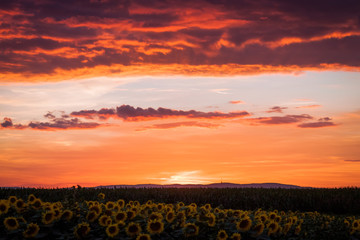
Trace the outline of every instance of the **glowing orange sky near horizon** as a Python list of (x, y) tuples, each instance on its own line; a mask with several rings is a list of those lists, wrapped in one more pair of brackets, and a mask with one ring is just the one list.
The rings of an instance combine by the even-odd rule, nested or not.
[(310, 4), (304, 1), (229, 1), (183, 0), (176, 4), (157, 0), (105, 1), (79, 0), (70, 4), (56, 0), (34, 1), (13, 0), (0, 3), (0, 186), (34, 186), (49, 187), (81, 185), (87, 186), (154, 183), (158, 184), (231, 182), (236, 183), (256, 183), (273, 182), (318, 187), (360, 186), (360, 60), (356, 52), (360, 52), (359, 2), (345, 0), (337, 3), (321, 0)]
[[(347, 113), (332, 106), (328, 109), (314, 101), (301, 95), (285, 106), (272, 108), (267, 111), (259, 111), (248, 103), (260, 98), (250, 95), (243, 100), (229, 101), (221, 100), (223, 104), (220, 109), (229, 109), (221, 112), (232, 112), (232, 109), (251, 109), (251, 116), (228, 118), (211, 118), (207, 119), (182, 117), (143, 118), (137, 121), (126, 121), (115, 119), (99, 120), (95, 118), (84, 121), (97, 122), (104, 125), (88, 129), (78, 129), (77, 125), (71, 125), (74, 129), (63, 130), (55, 127), (56, 122), (47, 121), (52, 124), (48, 130), (2, 128), (0, 161), (2, 172), (0, 179), (2, 186), (66, 187), (75, 185), (88, 186), (123, 184), (143, 184), (147, 183), (162, 184), (183, 183), (204, 184), (216, 182), (251, 183), (273, 182), (303, 186), (324, 187), (359, 186), (359, 151), (360, 111)], [(150, 92), (165, 99), (173, 99), (173, 103), (187, 105), (187, 102), (177, 102), (174, 92), (166, 88), (183, 82), (184, 86), (178, 89), (181, 94), (179, 99), (185, 99), (189, 84), (195, 87), (185, 76), (182, 80), (176, 78), (164, 85), (161, 80), (154, 78), (119, 86), (134, 87), (134, 91), (141, 90), (144, 102), (139, 99), (139, 105), (147, 106), (153, 101)], [(335, 126), (326, 127), (304, 128), (296, 127), (301, 122), (287, 123), (280, 122), (305, 113), (315, 116), (323, 116), (331, 111), (335, 121)], [(37, 96), (43, 96), (46, 90), (53, 96), (68, 91), (66, 86), (73, 86), (74, 83), (60, 83), (64, 86), (39, 84), (22, 87), (8, 86), (14, 93), (30, 91), (34, 106), (38, 103)], [(190, 94), (195, 101), (206, 101), (217, 96), (223, 99), (234, 99), (233, 94), (224, 88), (215, 90), (200, 89)], [(92, 90), (86, 87), (77, 88), (79, 97), (89, 91), (93, 99), (98, 92), (103, 100), (105, 92), (112, 92), (116, 87), (105, 90), (93, 82)], [(260, 77), (250, 77), (243, 84), (257, 85), (260, 80), (279, 85), (267, 75)], [(9, 104), (21, 105), (27, 102), (29, 107), (33, 108), (26, 95), (17, 99), (20, 103), (9, 101), (19, 95), (8, 95)], [(22, 117), (24, 113), (13, 111), (14, 124), (19, 122), (26, 126), (27, 117)], [(128, 89), (122, 91), (123, 98), (133, 102), (130, 97), (136, 94)], [(199, 85), (221, 82), (220, 78), (200, 80)], [(281, 121), (277, 124), (268, 124), (260, 121), (272, 119), (271, 116), (279, 117)], [(240, 78), (231, 78), (229, 84), (242, 91), (233, 81), (245, 81)], [(135, 84), (152, 85), (154, 89), (141, 89)], [(50, 102), (43, 107), (50, 109), (53, 101), (51, 97), (45, 97)], [(73, 105), (67, 105), (65, 100), (63, 107), (74, 110)], [(289, 82), (294, 76), (284, 76), (284, 81)], [(332, 97), (330, 90), (322, 98)], [(96, 98), (90, 103), (85, 103), (91, 105), (97, 102)], [(31, 118), (39, 119), (33, 112)], [(292, 89), (301, 94), (301, 89)], [(68, 99), (69, 102), (79, 101), (75, 99)], [(315, 122), (314, 118), (304, 122)], [(309, 80), (303, 78), (304, 85)], [(274, 94), (278, 94), (278, 90), (274, 89)], [(331, 101), (324, 105), (333, 105)], [(334, 87), (329, 82), (329, 89)], [(211, 107), (205, 112), (212, 112)], [(308, 108), (309, 104), (317, 106)], [(208, 95), (201, 97), (206, 91)], [(350, 93), (343, 90), (343, 94)], [(270, 101), (270, 97), (263, 100)]]

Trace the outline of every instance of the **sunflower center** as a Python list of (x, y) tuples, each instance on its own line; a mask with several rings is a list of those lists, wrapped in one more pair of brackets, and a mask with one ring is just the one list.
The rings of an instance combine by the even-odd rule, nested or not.
[(16, 225), (16, 220), (14, 219), (8, 219), (7, 224), (12, 227), (15, 227)]
[(52, 219), (52, 215), (53, 214), (49, 213), (45, 215), (45, 219), (46, 221), (50, 221)]
[(129, 232), (134, 233), (136, 233), (138, 231), (138, 227), (135, 225), (133, 225), (129, 227)]
[(243, 220), (244, 221), (241, 221), (239, 226), (241, 227), (239, 228), (244, 228), (248, 226), (248, 221), (247, 220)]
[(85, 235), (87, 231), (87, 227), (85, 226), (81, 226), (78, 230), (79, 235)]
[(122, 213), (120, 213), (116, 215), (116, 219), (119, 220), (123, 220), (125, 217), (126, 216)]
[(1, 204), (0, 207), (0, 211), (5, 211), (6, 210), (6, 206), (3, 204)]
[(30, 226), (27, 231), (28, 234), (30, 235), (34, 234), (37, 230), (38, 229), (34, 226)]
[(158, 222), (154, 222), (153, 224), (152, 222), (150, 226), (153, 231), (159, 231), (161, 228), (161, 224)]
[(115, 226), (111, 226), (110, 228), (109, 226), (109, 232), (112, 234), (116, 232), (116, 227)]

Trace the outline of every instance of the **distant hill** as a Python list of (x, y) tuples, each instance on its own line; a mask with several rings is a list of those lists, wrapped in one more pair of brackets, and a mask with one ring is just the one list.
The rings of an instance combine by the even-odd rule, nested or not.
[(95, 188), (274, 188), (295, 189), (299, 189), (308, 188), (310, 187), (304, 187), (293, 185), (282, 184), (276, 183), (257, 183), (245, 184), (225, 183), (214, 183), (210, 184), (171, 184), (167, 185), (149, 184), (126, 185), (114, 185), (98, 186)]

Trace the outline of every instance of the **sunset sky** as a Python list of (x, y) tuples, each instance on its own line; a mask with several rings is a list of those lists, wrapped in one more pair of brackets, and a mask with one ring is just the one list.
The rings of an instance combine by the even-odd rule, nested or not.
[(165, 1), (155, 0), (36, 0), (1, 0), (0, 8), (0, 186), (68, 187), (73, 185), (90, 186), (121, 184), (159, 184), (186, 183), (205, 184), (216, 182), (249, 183), (272, 182), (304, 186), (327, 187), (360, 186), (360, 2), (356, 0), (318, 0), (314, 1), (252, 0)]

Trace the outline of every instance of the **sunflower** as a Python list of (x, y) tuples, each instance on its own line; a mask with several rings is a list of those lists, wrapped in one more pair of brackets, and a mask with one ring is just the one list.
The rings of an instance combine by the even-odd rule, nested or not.
[(42, 209), (45, 211), (50, 211), (54, 210), (52, 205), (49, 203), (47, 202), (43, 204)]
[(66, 210), (62, 212), (61, 217), (61, 218), (67, 220), (65, 221), (70, 221), (73, 216), (73, 212), (70, 210)]
[(271, 212), (269, 215), (269, 219), (271, 220), (275, 220), (275, 219), (277, 215), (275, 212)]
[(301, 225), (298, 225), (295, 229), (294, 233), (297, 235), (299, 235), (301, 230)]
[(232, 240), (241, 240), (241, 234), (239, 233), (233, 233), (231, 237), (229, 238)]
[(117, 205), (121, 208), (123, 208), (125, 205), (125, 201), (123, 199), (119, 199), (117, 202)]
[(48, 211), (42, 214), (42, 223), (46, 225), (51, 224), (55, 219), (55, 213), (52, 211)]
[(277, 215), (274, 220), (276, 222), (280, 223), (281, 219), (282, 219), (281, 216)]
[(86, 216), (86, 218), (89, 222), (93, 222), (98, 218), (99, 214), (98, 214), (94, 211), (89, 211)]
[(279, 226), (277, 222), (270, 222), (267, 226), (268, 230), (268, 234), (269, 236), (274, 233), (277, 232), (277, 231), (279, 227)]
[(226, 240), (228, 237), (228, 235), (225, 230), (220, 230), (217, 235), (217, 240)]
[(350, 223), (348, 220), (344, 220), (344, 224), (345, 224), (347, 228), (349, 228), (351, 224)]
[(23, 236), (26, 238), (31, 238), (35, 237), (38, 233), (40, 229), (40, 227), (35, 223), (30, 223), (27, 227), (23, 233)]
[(195, 203), (191, 203), (191, 204), (187, 206), (197, 208), (197, 204)]
[(79, 239), (81, 239), (85, 237), (90, 231), (90, 227), (88, 223), (84, 222), (83, 222), (79, 224), (75, 227), (74, 232), (75, 236)]
[(8, 217), (6, 218), (5, 218), (3, 222), (6, 228), (6, 229), (10, 231), (15, 230), (19, 228), (19, 224), (17, 218), (13, 217)]
[(181, 208), (185, 206), (186, 205), (182, 202), (180, 202), (176, 204), (176, 209), (177, 211), (181, 209)]
[(32, 207), (35, 209), (40, 209), (41, 208), (43, 204), (41, 200), (41, 199), (36, 198), (32, 203)]
[(255, 225), (252, 229), (254, 232), (252, 234), (253, 237), (257, 237), (263, 233), (265, 227), (263, 223), (259, 223)]
[(127, 217), (127, 219), (131, 220), (131, 219), (135, 218), (136, 214), (137, 213), (131, 210), (127, 210), (129, 211), (126, 211)]
[(162, 232), (163, 232), (164, 228), (164, 223), (160, 220), (152, 220), (154, 221), (149, 221), (147, 225), (147, 231), (151, 234), (158, 234)]
[(57, 220), (61, 218), (61, 214), (62, 214), (61, 210), (60, 210), (56, 208), (52, 211), (54, 211), (55, 219), (57, 219)]
[(119, 228), (117, 224), (112, 224), (108, 226), (107, 225), (106, 232), (107, 236), (112, 237), (112, 238), (116, 236), (116, 234), (117, 236), (119, 232)]
[(252, 222), (250, 218), (245, 218), (241, 220), (240, 219), (240, 223), (239, 221), (236, 226), (239, 231), (244, 232), (248, 231), (251, 228)]
[(138, 223), (130, 222), (126, 228), (126, 232), (128, 236), (133, 237), (139, 234), (141, 231), (142, 230), (139, 224)]
[(102, 213), (102, 208), (98, 205), (93, 205), (89, 207), (89, 211), (95, 211), (98, 215)]
[(199, 232), (199, 227), (192, 223), (188, 223), (183, 227), (183, 231), (185, 235), (185, 237), (197, 236)]
[(105, 194), (103, 193), (99, 193), (98, 196), (98, 198), (102, 200), (105, 199)]
[(10, 204), (10, 205), (14, 205), (17, 199), (17, 197), (15, 196), (10, 196), (8, 199), (8, 200)]
[(356, 220), (354, 220), (352, 224), (352, 228), (356, 230), (360, 230), (360, 220), (358, 219)]
[(25, 217), (17, 217), (18, 222), (21, 223), (27, 223), (27, 221), (23, 218)]
[(172, 211), (168, 211), (165, 218), (167, 222), (172, 223), (175, 218), (175, 213)]
[(8, 212), (10, 206), (9, 205), (8, 201), (6, 200), (0, 200), (0, 215), (5, 214)]
[(108, 201), (105, 206), (105, 207), (107, 210), (111, 210), (115, 207), (115, 203), (111, 201)]
[(34, 194), (30, 194), (28, 197), (28, 198), (27, 202), (31, 204), (33, 203), (36, 198)]
[(111, 217), (113, 215), (113, 211), (108, 209), (106, 209), (105, 208), (104, 215), (110, 216)]
[(152, 205), (153, 203), (153, 201), (152, 200), (148, 200), (146, 203), (146, 205)]
[(25, 200), (19, 199), (17, 201), (16, 199), (15, 205), (14, 203), (17, 212), (20, 212), (24, 210), (26, 206), (26, 203), (23, 201)]
[(210, 204), (208, 203), (204, 205), (204, 208), (208, 210), (211, 210), (212, 208)]
[(163, 219), (163, 215), (161, 213), (153, 212), (153, 214), (152, 212), (148, 218), (148, 221), (158, 220), (162, 220)]
[(163, 203), (158, 203), (156, 206), (156, 211), (157, 211), (161, 212), (165, 207)]
[(109, 225), (113, 222), (112, 221), (111, 217), (110, 217), (106, 215), (102, 215), (99, 219), (99, 224), (104, 227)]
[(176, 218), (181, 221), (181, 220), (185, 220), (186, 218), (186, 216), (185, 211), (181, 211), (177, 213)]
[(210, 213), (206, 215), (207, 219), (208, 226), (212, 227), (215, 226), (216, 222), (216, 216), (212, 213)]
[(127, 213), (122, 211), (120, 211), (116, 213), (114, 217), (115, 221), (116, 222), (124, 221), (123, 222), (127, 219)]
[(284, 226), (283, 231), (281, 231), (285, 234), (287, 234), (290, 229), (292, 225), (291, 223), (286, 223)]
[(137, 240), (151, 240), (151, 238), (149, 234), (139, 234), (136, 239)]

